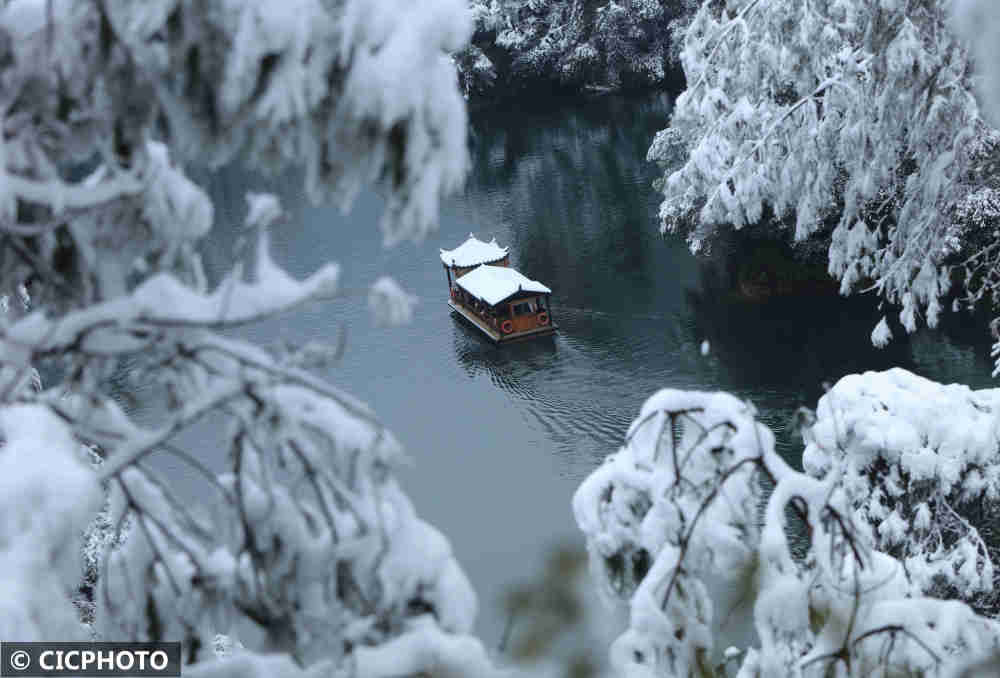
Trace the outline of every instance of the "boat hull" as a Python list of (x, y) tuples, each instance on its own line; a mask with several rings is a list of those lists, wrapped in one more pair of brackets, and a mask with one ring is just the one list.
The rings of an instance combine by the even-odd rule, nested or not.
[(559, 327), (554, 323), (524, 331), (503, 334), (484, 322), (481, 318), (471, 311), (453, 301), (447, 301), (448, 306), (458, 315), (477, 328), (490, 340), (497, 344), (501, 344), (554, 334)]

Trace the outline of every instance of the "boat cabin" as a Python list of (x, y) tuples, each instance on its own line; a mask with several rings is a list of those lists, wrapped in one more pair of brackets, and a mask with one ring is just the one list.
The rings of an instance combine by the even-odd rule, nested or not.
[(455, 250), (441, 250), (441, 259), (444, 264), (449, 286), (450, 299), (448, 303), (453, 310), (484, 332), (489, 338), (498, 343), (534, 336), (551, 334), (556, 330), (549, 302), (551, 290), (542, 283), (530, 279), (509, 266), (508, 249), (497, 245), (495, 240), (486, 244), (471, 235), (469, 239)]

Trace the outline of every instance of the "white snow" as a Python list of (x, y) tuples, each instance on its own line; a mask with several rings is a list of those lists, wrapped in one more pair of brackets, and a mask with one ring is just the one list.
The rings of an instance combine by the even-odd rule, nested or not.
[(82, 576), (82, 535), (101, 507), (101, 492), (93, 471), (84, 460), (86, 452), (73, 438), (69, 428), (46, 407), (39, 405), (8, 405), (0, 409), (0, 433), (6, 441), (0, 451), (0, 637), (34, 641), (50, 641), (53, 637), (69, 640), (87, 640), (70, 598)]
[(381, 276), (372, 286), (369, 293), (369, 306), (377, 325), (389, 326), (407, 324), (412, 320), (415, 306), (418, 301), (417, 297), (407, 292), (392, 278), (388, 276)]
[(462, 678), (466, 676), (480, 678), (515, 678), (513, 671), (496, 669), (491, 663), (481, 643), (469, 636), (457, 636), (444, 633), (425, 617), (410, 623), (406, 632), (378, 647), (363, 647), (356, 650), (356, 672), (352, 674), (360, 678), (396, 678), (400, 676), (440, 676), (444, 678)]
[(884, 348), (892, 338), (892, 332), (888, 325), (886, 317), (883, 316), (880, 321), (872, 331), (871, 338), (873, 345), (879, 348)]
[(386, 507), (392, 509), (385, 528), (389, 546), (378, 570), (384, 593), (388, 599), (401, 602), (420, 599), (434, 606), (438, 624), (443, 631), (454, 633), (468, 633), (472, 628), (478, 608), (477, 598), (471, 584), (454, 559), (448, 540), (436, 529), (416, 516), (412, 504), (402, 492), (394, 487), (388, 488)]
[(406, 149), (394, 149), (394, 144), (380, 140), (372, 146), (372, 157), (334, 158), (334, 162), (343, 166), (349, 178), (356, 175), (358, 185), (369, 176), (388, 170), (404, 181), (389, 197), (382, 224), (387, 245), (411, 235), (421, 236), (435, 225), (440, 198), (461, 188), (469, 165), (466, 141), (467, 115), (450, 53), (466, 44), (474, 26), (465, 0), (435, 0), (418, 3), (351, 0), (340, 9), (340, 62), (349, 64), (339, 109), (343, 113), (342, 138), (362, 148), (373, 126), (384, 136), (394, 129), (405, 132)]
[(0, 345), (14, 356), (29, 347), (41, 351), (53, 351), (86, 337), (86, 350), (104, 354), (140, 349), (145, 343), (130, 334), (136, 327), (145, 324), (166, 326), (227, 325), (245, 323), (295, 306), (311, 299), (333, 296), (339, 277), (339, 266), (329, 263), (301, 282), (293, 279), (271, 259), (265, 232), (260, 238), (255, 280), (248, 282), (229, 276), (210, 294), (201, 294), (166, 272), (151, 276), (128, 295), (90, 306), (84, 310), (69, 313), (56, 320), (47, 319), (42, 311), (32, 313), (10, 326)]
[[(985, 183), (972, 168), (969, 151), (980, 124), (980, 105), (1000, 100), (996, 65), (1000, 30), (1000, 4), (995, 0), (934, 1), (916, 4), (894, 0), (828, 0), (820, 13), (810, 0), (738, 1), (701, 3), (684, 36), (681, 57), (687, 84), (671, 113), (670, 126), (684, 142), (679, 164), (666, 136), (655, 139), (648, 153), (664, 170), (658, 185), (664, 196), (660, 211), (662, 231), (685, 233), (693, 248), (711, 240), (721, 228), (739, 228), (762, 219), (765, 205), (782, 215), (795, 215), (794, 238), (801, 242), (817, 232), (836, 200), (840, 222), (827, 237), (829, 272), (841, 281), (843, 294), (871, 288), (892, 305), (900, 307), (899, 322), (910, 333), (921, 319), (934, 328), (954, 271), (944, 245), (956, 233), (973, 250), (980, 242), (967, 235), (990, 229), (952, 220), (955, 203)], [(864, 222), (874, 203), (899, 227)], [(965, 39), (945, 27), (955, 5), (966, 31)], [(903, 181), (897, 173), (899, 156), (912, 153), (912, 170)], [(927, 81), (947, 81), (950, 85), (925, 101)], [(878, 345), (892, 338), (883, 324), (872, 337)], [(978, 78), (982, 100), (971, 90)]]
[[(611, 646), (611, 665), (622, 675), (638, 677), (712, 675), (706, 668), (737, 660), (739, 676), (850, 676), (925, 675), (940, 662), (941, 668), (998, 647), (1000, 627), (964, 603), (917, 597), (921, 578), (950, 567), (963, 595), (974, 591), (978, 578), (991, 579), (993, 570), (981, 563), (982, 542), (963, 538), (943, 565), (911, 557), (904, 562), (872, 548), (878, 531), (893, 539), (907, 531), (906, 516), (891, 510), (877, 526), (852, 516), (849, 490), (843, 486), (841, 472), (827, 463), (813, 478), (792, 469), (774, 450), (774, 435), (757, 421), (753, 407), (726, 393), (685, 392), (666, 388), (649, 399), (627, 432), (624, 445), (579, 486), (573, 504), (577, 523), (586, 536), (594, 571), (612, 601), (628, 602), (631, 626)], [(932, 383), (896, 370), (880, 379), (866, 375), (845, 380), (857, 390), (866, 383), (906, 385), (932, 401), (918, 412), (926, 419), (930, 408), (939, 406)], [(850, 428), (852, 414), (885, 412), (881, 402), (856, 400), (838, 415), (844, 444), (886, 430), (884, 417), (863, 432)], [(817, 438), (821, 443), (832, 418), (828, 411), (842, 390), (849, 397), (851, 390), (838, 384), (821, 402)], [(978, 392), (970, 409), (984, 408), (976, 425), (990, 425), (989, 399)], [(809, 535), (804, 553), (794, 553), (790, 536), (806, 528)], [(761, 514), (763, 490), (756, 468), (773, 488)], [(844, 652), (850, 671), (826, 671)], [(882, 475), (885, 486), (902, 483), (899, 471)], [(911, 435), (888, 436), (903, 448), (914, 442)], [(920, 524), (945, 521), (919, 510)], [(952, 426), (939, 420), (921, 425), (944, 430)], [(938, 387), (951, 390), (953, 404), (962, 391), (957, 387)]]
[[(756, 567), (753, 547), (759, 534), (756, 513), (760, 495), (750, 460), (757, 455), (773, 455), (773, 434), (753, 419), (753, 407), (726, 393), (691, 392), (663, 389), (649, 398), (628, 430), (624, 446), (605, 460), (578, 488), (572, 502), (577, 523), (586, 536), (593, 568), (607, 598), (630, 601), (631, 628), (616, 641), (611, 651), (613, 667), (627, 675), (688, 675), (699, 654), (721, 652), (715, 645), (721, 624), (728, 623), (724, 611), (738, 607), (740, 581)], [(719, 499), (701, 513), (700, 509), (708, 488), (726, 468), (736, 468), (720, 488)], [(675, 594), (668, 605), (663, 604), (665, 589), (676, 574)], [(710, 592), (706, 580), (722, 584)], [(734, 618), (747, 617), (746, 606)]]
[(278, 199), (275, 195), (267, 193), (251, 193), (246, 194), (246, 199), (248, 206), (248, 212), (245, 222), (248, 227), (266, 227), (270, 226), (284, 215), (282, 207)]
[(471, 267), (483, 264), (490, 264), (499, 261), (508, 255), (509, 249), (498, 245), (494, 237), (489, 243), (480, 240), (470, 233), (469, 238), (463, 243), (454, 249), (450, 250), (440, 249), (440, 257), (444, 265), (462, 267)]
[(551, 289), (539, 282), (530, 279), (512, 268), (482, 265), (457, 279), (456, 283), (472, 295), (490, 305), (495, 305), (515, 294), (522, 291), (527, 292), (547, 294), (551, 293)]
[(214, 208), (206, 193), (171, 163), (167, 147), (161, 143), (149, 141), (147, 147), (148, 166), (144, 174), (145, 192), (142, 206), (144, 215), (154, 229), (169, 240), (197, 239), (207, 234), (213, 224)]
[[(845, 376), (819, 401), (816, 423), (812, 430), (812, 440), (804, 452), (803, 463), (809, 473), (817, 475), (823, 472), (841, 455), (857, 470), (865, 468), (880, 455), (893, 464), (909, 459), (918, 475), (928, 463), (937, 469), (944, 460), (954, 460), (963, 465), (987, 465), (1000, 461), (1000, 389), (974, 390), (959, 384), (942, 385), (899, 368)], [(940, 489), (947, 493), (952, 487), (943, 484)], [(925, 455), (932, 455), (936, 462), (924, 459)], [(847, 446), (846, 452), (837, 452)]]
[[(196, 676), (347, 676), (385, 678), (403, 673), (491, 676), (490, 656), (472, 636), (477, 599), (445, 536), (419, 518), (393, 477), (402, 448), (367, 407), (305, 370), (300, 347), (261, 348), (221, 332), (337, 292), (339, 268), (328, 263), (301, 281), (271, 260), (267, 230), (284, 215), (274, 195), (248, 194), (246, 226), (258, 247), (236, 250), (233, 272), (210, 289), (198, 248), (217, 215), (211, 196), (184, 169), (208, 170), (230, 161), (267, 175), (301, 167), (306, 196), (347, 206), (360, 190), (381, 182), (388, 191), (383, 226), (386, 241), (419, 236), (435, 225), (441, 198), (461, 187), (468, 167), (467, 118), (450, 55), (464, 46), (473, 28), (465, 0), (345, 0), (235, 0), (89, 3), (66, 0), (0, 1), (0, 52), (4, 52), (4, 138), (0, 144), (0, 213), (12, 239), (35, 238), (0, 294), (0, 374), (7, 399), (0, 411), (0, 638), (26, 640), (178, 640), (201, 650), (184, 673)], [(181, 502), (145, 458), (171, 454), (203, 476), (210, 489), (203, 501)], [(371, 302), (379, 320), (400, 321), (412, 315), (413, 298), (387, 277), (372, 285)], [(228, 464), (221, 476), (181, 447), (201, 420), (222, 436), (218, 451)], [(72, 600), (84, 575), (81, 538), (92, 522), (101, 534), (87, 543), (88, 577), (98, 576), (92, 628), (84, 629)], [(121, 390), (109, 380), (124, 358), (126, 373), (150, 386), (151, 401), (141, 414), (114, 403)], [(52, 384), (42, 391), (32, 365), (49, 355), (60, 360)], [(220, 662), (212, 656), (220, 632), (241, 649)], [(95, 474), (79, 441), (99, 447), (104, 460)], [(69, 179), (96, 157), (103, 161), (88, 177)], [(104, 485), (111, 492), (97, 521)]]
[[(929, 592), (941, 576), (965, 595), (992, 592), (994, 564), (975, 527), (957, 516), (963, 502), (1000, 498), (1000, 388), (974, 391), (963, 385), (942, 385), (897, 367), (884, 372), (869, 372), (845, 376), (819, 400), (816, 423), (805, 434), (804, 469), (813, 476), (840, 478), (849, 501), (858, 518), (872, 526), (876, 547), (902, 555), (914, 583)], [(942, 532), (950, 533), (945, 541)]]

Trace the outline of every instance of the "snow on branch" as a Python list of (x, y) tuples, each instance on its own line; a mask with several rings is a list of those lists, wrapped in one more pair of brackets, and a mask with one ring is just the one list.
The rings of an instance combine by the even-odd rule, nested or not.
[[(0, 530), (0, 580), (9, 590), (0, 619), (6, 638), (71, 639), (90, 634), (106, 640), (182, 640), (192, 675), (332, 675), (387, 678), (400, 669), (465, 676), (494, 676), (485, 650), (470, 636), (478, 602), (445, 537), (418, 516), (393, 474), (403, 449), (367, 406), (306, 370), (340, 354), (308, 346), (267, 350), (222, 332), (338, 293), (339, 269), (332, 263), (297, 281), (271, 259), (267, 234), (285, 215), (275, 196), (249, 193), (245, 228), (258, 234), (255, 258), (244, 276), (242, 259), (214, 290), (209, 288), (198, 245), (214, 225), (215, 205), (192, 177), (230, 161), (270, 172), (302, 167), (307, 195), (347, 207), (358, 191), (376, 183), (387, 188), (386, 240), (421, 236), (435, 224), (440, 199), (460, 186), (467, 168), (466, 113), (448, 52), (462, 48), (472, 26), (463, 0), (416, 3), (308, 0), (161, 2), (11, 0), (0, 4), (0, 128), (0, 378), (0, 466), (4, 467)], [(171, 456), (206, 484), (204, 496), (182, 499), (148, 459), (153, 454)], [(372, 298), (390, 321), (408, 317), (413, 300), (385, 278), (374, 285)], [(183, 445), (206, 422), (223, 435), (219, 458), (205, 461)], [(228, 634), (234, 649), (226, 660), (214, 657), (219, 634)], [(84, 629), (70, 600), (80, 594), (88, 627)], [(100, 458), (96, 472), (80, 459)], [(89, 528), (85, 554), (78, 538)]]
[(357, 652), (355, 669), (357, 678), (394, 678), (400, 675), (424, 675), (439, 676), (466, 675), (484, 678), (514, 678), (515, 671), (496, 669), (488, 658), (481, 644), (468, 638), (458, 638), (442, 633), (425, 619), (412, 624), (411, 629), (398, 638), (378, 648), (363, 648)]
[(79, 443), (74, 440), (70, 428), (43, 406), (33, 404), (0, 407), (0, 433), (4, 441), (0, 451), (0, 569), (4, 594), (0, 603), (0, 632), (7, 638), (17, 637), (29, 641), (50, 641), (54, 637), (76, 640), (87, 640), (70, 600), (80, 572), (81, 538), (90, 518), (100, 507), (101, 492)]
[[(149, 628), (158, 628), (161, 637), (180, 637), (201, 644), (220, 629), (231, 629), (248, 648), (261, 652), (285, 652), (305, 666), (326, 659), (341, 663), (429, 661), (418, 657), (448, 657), (456, 647), (469, 656), (479, 644), (467, 637), (476, 611), (475, 597), (445, 538), (418, 517), (390, 473), (399, 449), (391, 435), (355, 418), (321, 395), (297, 386), (277, 384), (269, 390), (246, 382), (242, 399), (233, 402), (230, 435), (231, 470), (218, 479), (224, 489), (208, 523), (174, 501), (153, 476), (135, 471), (135, 459), (113, 450), (100, 477), (116, 477), (126, 510), (136, 517), (124, 546), (110, 553), (102, 577), (96, 617), (102, 633), (139, 639), (149, 637)], [(423, 615), (433, 616), (434, 632), (421, 642), (407, 630)], [(139, 594), (151, 570), (155, 574), (149, 600)], [(264, 418), (253, 413), (260, 405), (267, 409)], [(396, 643), (401, 644), (383, 652), (383, 642)], [(332, 638), (341, 638), (334, 651), (330, 645)], [(413, 660), (395, 650), (415, 653)]]
[[(775, 227), (794, 224), (794, 240), (827, 244), (829, 273), (840, 280), (842, 294), (872, 290), (897, 307), (899, 320), (910, 333), (922, 322), (933, 328), (938, 323), (943, 299), (953, 287), (955, 258), (968, 259), (997, 239), (991, 198), (996, 182), (995, 162), (983, 165), (976, 150), (987, 133), (974, 92), (977, 82), (992, 83), (994, 67), (985, 56), (996, 53), (991, 40), (999, 16), (990, 2), (933, 0), (920, 3), (780, 0), (771, 2), (703, 3), (687, 30), (682, 60), (689, 87), (677, 99), (668, 136), (657, 136), (648, 153), (664, 170), (656, 188), (664, 194), (660, 212), (662, 230), (685, 233), (694, 251), (702, 248), (721, 228), (754, 225), (770, 214)], [(977, 297), (976, 287), (994, 288), (995, 257), (985, 271), (965, 276), (970, 298)], [(968, 35), (976, 26), (975, 61), (952, 22), (953, 4)], [(673, 138), (684, 140), (685, 159), (678, 166)], [(882, 325), (871, 337), (879, 345), (891, 338)]]
[(81, 209), (95, 207), (107, 202), (137, 195), (142, 189), (142, 184), (129, 174), (122, 174), (100, 183), (88, 182), (82, 185), (68, 184), (57, 181), (37, 181), (7, 173), (2, 176), (7, 194), (27, 202), (51, 206), (57, 214), (65, 209)]
[(461, 186), (468, 164), (465, 142), (466, 113), (450, 54), (465, 45), (472, 31), (470, 10), (461, 0), (436, 0), (413, 5), (388, 1), (351, 0), (336, 8), (321, 0), (231, 3), (213, 0), (200, 12), (175, 3), (167, 6), (116, 2), (98, 3), (102, 17), (111, 26), (127, 60), (137, 66), (156, 107), (167, 117), (172, 145), (187, 156), (222, 165), (245, 149), (252, 164), (269, 170), (291, 165), (304, 167), (306, 192), (314, 200), (333, 200), (347, 207), (363, 186), (377, 180), (388, 189), (388, 207), (383, 225), (387, 242), (424, 235), (434, 224), (440, 199)]
[[(611, 655), (617, 668), (682, 675), (701, 669), (709, 670), (719, 623), (711, 596), (697, 572), (716, 571), (738, 578), (751, 572), (755, 566), (752, 545), (760, 539), (755, 512), (761, 496), (756, 481), (756, 465), (774, 444), (770, 431), (753, 421), (753, 411), (729, 394), (663, 390), (646, 401), (637, 420), (629, 427), (624, 446), (583, 482), (573, 498), (576, 520), (585, 534), (594, 566), (607, 595), (631, 602), (631, 629), (617, 641)], [(674, 645), (668, 639), (684, 639)]]
[(803, 434), (807, 443), (803, 460), (806, 471), (815, 477), (839, 477), (857, 522), (870, 525), (876, 548), (902, 560), (912, 581), (926, 593), (961, 598), (979, 609), (993, 609), (996, 601), (995, 561), (1000, 549), (992, 525), (1000, 515), (1000, 390), (971, 391), (967, 386), (938, 384), (896, 367), (888, 371), (845, 376), (819, 400), (816, 423)]
[(629, 429), (623, 446), (581, 484), (574, 498), (574, 513), (587, 541), (596, 575), (611, 598), (630, 607), (631, 626), (612, 646), (612, 664), (625, 676), (729, 676), (736, 660), (741, 676), (813, 676), (930, 675), (970, 656), (982, 656), (996, 649), (1000, 628), (961, 602), (921, 598), (903, 563), (874, 549), (874, 535), (868, 524), (855, 518), (849, 495), (835, 472), (812, 478), (794, 470), (775, 454), (773, 434), (755, 419), (753, 407), (727, 394), (667, 390), (650, 397)]
[(414, 307), (417, 302), (417, 297), (406, 292), (393, 278), (386, 276), (381, 276), (371, 287), (369, 295), (369, 307), (378, 325), (399, 325), (408, 323), (412, 320)]
[(331, 297), (336, 293), (340, 267), (329, 263), (302, 281), (294, 280), (270, 258), (267, 235), (262, 235), (257, 252), (257, 262), (254, 281), (243, 281), (233, 274), (222, 281), (213, 293), (203, 294), (182, 283), (170, 273), (159, 273), (147, 279), (130, 294), (52, 319), (46, 318), (43, 311), (36, 311), (8, 327), (0, 341), (9, 355), (56, 353), (73, 347), (92, 354), (117, 354), (144, 349), (155, 336), (156, 328), (222, 328), (253, 322), (313, 300)]

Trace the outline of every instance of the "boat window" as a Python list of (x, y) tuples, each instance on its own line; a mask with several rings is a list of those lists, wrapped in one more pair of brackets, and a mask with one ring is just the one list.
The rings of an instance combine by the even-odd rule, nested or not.
[(513, 308), (515, 315), (522, 315), (529, 314), (534, 312), (533, 304), (529, 302), (522, 302), (524, 303), (515, 304)]

